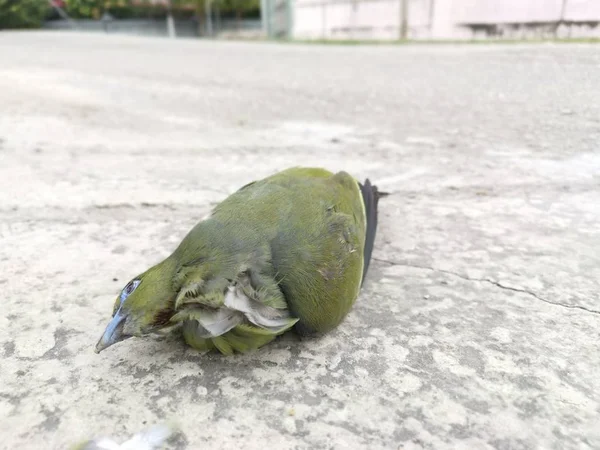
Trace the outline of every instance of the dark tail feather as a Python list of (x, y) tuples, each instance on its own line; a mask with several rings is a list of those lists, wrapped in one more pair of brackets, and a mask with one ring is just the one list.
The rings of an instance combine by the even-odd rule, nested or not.
[(366, 213), (366, 235), (364, 253), (364, 263), (363, 276), (361, 285), (364, 280), (369, 268), (370, 262), (375, 240), (377, 226), (378, 212), (378, 203), (379, 199), (388, 195), (386, 192), (379, 192), (376, 186), (371, 185), (370, 180), (366, 178), (364, 185), (360, 183), (359, 184), (362, 195)]

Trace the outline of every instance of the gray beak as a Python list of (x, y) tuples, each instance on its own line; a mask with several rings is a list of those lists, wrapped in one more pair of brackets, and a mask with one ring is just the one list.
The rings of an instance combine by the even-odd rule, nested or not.
[(95, 352), (98, 353), (116, 343), (122, 341), (131, 337), (131, 336), (123, 334), (123, 330), (127, 316), (122, 314), (120, 307), (119, 309), (107, 326), (102, 336), (96, 345)]

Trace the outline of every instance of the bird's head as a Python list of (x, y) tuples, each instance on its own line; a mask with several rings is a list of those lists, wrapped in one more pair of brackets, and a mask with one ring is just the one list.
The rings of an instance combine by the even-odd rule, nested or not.
[(167, 259), (134, 278), (124, 287), (117, 297), (113, 309), (112, 317), (96, 346), (96, 354), (116, 343), (134, 336), (140, 337), (159, 330), (169, 324), (170, 319), (174, 313), (174, 305), (176, 294), (173, 285), (174, 263)]

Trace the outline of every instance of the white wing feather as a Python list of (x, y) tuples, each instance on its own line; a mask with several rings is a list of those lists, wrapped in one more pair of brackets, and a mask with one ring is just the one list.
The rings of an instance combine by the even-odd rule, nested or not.
[(163, 445), (173, 432), (173, 428), (165, 425), (159, 425), (145, 431), (138, 433), (128, 440), (120, 444), (113, 440), (105, 437), (90, 441), (83, 446), (81, 450), (157, 450)]

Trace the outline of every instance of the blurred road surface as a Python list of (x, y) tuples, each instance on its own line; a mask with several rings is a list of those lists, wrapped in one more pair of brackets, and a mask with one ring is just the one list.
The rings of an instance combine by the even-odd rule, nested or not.
[[(123, 438), (162, 420), (178, 420), (183, 432), (172, 448), (207, 449), (446, 449), (600, 449), (600, 78), (600, 47), (580, 45), (314, 46), (196, 41), (35, 32), (0, 35), (0, 349), (0, 449), (62, 449), (81, 438), (105, 434)], [(393, 194), (382, 202), (375, 257), (366, 287), (344, 325), (323, 338), (301, 341), (291, 333), (255, 354), (227, 358), (215, 355), (200, 356), (176, 340), (128, 340), (98, 355), (92, 351), (110, 315), (115, 295), (130, 278), (169, 254), (192, 226), (217, 202), (249, 181), (293, 165), (317, 165), (367, 178)]]

